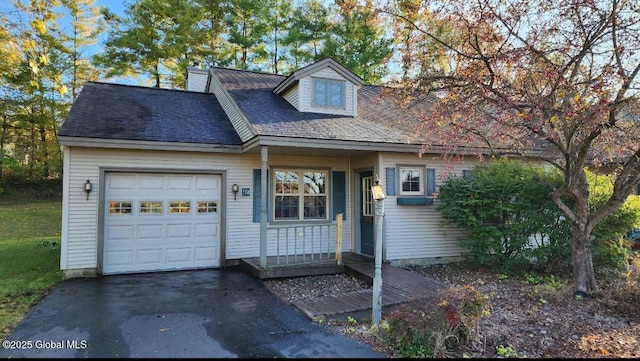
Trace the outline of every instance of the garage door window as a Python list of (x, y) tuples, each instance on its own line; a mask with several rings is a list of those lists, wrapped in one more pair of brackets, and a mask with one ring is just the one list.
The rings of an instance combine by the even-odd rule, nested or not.
[(213, 201), (199, 201), (198, 204), (198, 213), (213, 213), (217, 212), (217, 202)]
[(162, 214), (163, 212), (163, 202), (161, 201), (144, 201), (140, 202), (140, 210), (139, 210), (141, 215), (154, 214)]
[(132, 210), (132, 202), (128, 201), (110, 201), (109, 204), (109, 213), (112, 214), (131, 214)]
[(169, 213), (176, 214), (186, 214), (190, 213), (190, 201), (171, 201), (170, 204), (169, 209)]

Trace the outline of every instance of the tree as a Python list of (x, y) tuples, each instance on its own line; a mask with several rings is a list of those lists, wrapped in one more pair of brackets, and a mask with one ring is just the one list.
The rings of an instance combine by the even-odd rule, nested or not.
[(62, 75), (64, 47), (60, 40), (60, 33), (57, 22), (58, 13), (53, 12), (53, 6), (58, 5), (58, 1), (35, 1), (28, 4), (16, 0), (12, 5), (15, 10), (11, 30), (21, 49), (17, 62), (11, 70), (3, 75), (4, 114), (2, 143), (13, 147), (12, 158), (23, 171), (21, 180), (36, 181), (59, 176), (62, 162), (61, 152), (56, 140), (57, 127), (66, 113), (63, 97), (67, 92)]
[(385, 37), (383, 25), (379, 15), (375, 10), (371, 0), (367, 0), (362, 4), (358, 4), (358, 0), (336, 0), (336, 19), (328, 31), (321, 57), (331, 57), (359, 76), (368, 84), (377, 84), (387, 73), (387, 62), (391, 54), (391, 48), (392, 40)]
[(203, 63), (218, 66), (229, 66), (227, 61), (230, 57), (229, 53), (230, 49), (223, 37), (225, 33), (224, 12), (224, 0), (195, 0), (195, 14), (198, 14), (199, 20), (199, 24), (195, 34), (200, 37), (199, 46), (194, 50), (197, 52), (195, 61), (202, 61)]
[(67, 33), (63, 35), (63, 41), (65, 44), (69, 67), (64, 71), (68, 73), (68, 80), (71, 97), (71, 101), (75, 100), (81, 88), (87, 80), (94, 80), (98, 78), (97, 71), (86, 54), (88, 48), (98, 43), (98, 38), (104, 30), (104, 23), (101, 17), (99, 10), (95, 5), (95, 0), (62, 0), (62, 5), (67, 9), (70, 19), (70, 27)]
[(95, 63), (107, 69), (106, 76), (110, 77), (114, 76), (143, 75), (151, 76), (156, 87), (160, 87), (164, 81), (170, 82), (170, 86), (182, 86), (182, 78), (174, 76), (178, 74), (184, 74), (187, 67), (193, 59), (194, 44), (191, 40), (198, 32), (196, 26), (199, 19), (195, 15), (192, 2), (188, 1), (154, 0), (138, 0), (128, 6), (126, 10), (126, 18), (122, 19), (104, 9), (103, 14), (108, 24), (112, 27), (105, 45), (104, 51), (94, 57)]
[(227, 26), (228, 34), (228, 41), (231, 47), (231, 59), (234, 67), (240, 69), (260, 69), (268, 58), (268, 52), (265, 45), (264, 40), (268, 28), (263, 17), (265, 13), (266, 3), (252, 0), (233, 0), (228, 2), (225, 12), (225, 22)]
[[(425, 142), (423, 153), (437, 146), (448, 157), (455, 153), (472, 152), (478, 155), (501, 154), (546, 162), (562, 172), (563, 185), (553, 188), (550, 197), (571, 223), (570, 247), (576, 293), (590, 294), (597, 289), (592, 257), (592, 230), (608, 215), (619, 209), (640, 181), (640, 101), (638, 97), (640, 64), (640, 10), (637, 2), (620, 0), (558, 2), (547, 0), (516, 0), (506, 3), (496, 0), (452, 0), (443, 5), (438, 1), (427, 1), (421, 6), (456, 29), (456, 38), (446, 39), (432, 29), (416, 26), (417, 30), (437, 42), (451, 59), (451, 67), (395, 84), (398, 97), (406, 104), (425, 103), (425, 94), (430, 96), (428, 113), (423, 113), (419, 131)], [(612, 167), (615, 177), (613, 192), (603, 206), (593, 210), (589, 202), (589, 186), (584, 167), (600, 168), (605, 165)]]
[(283, 41), (284, 45), (288, 47), (292, 65), (296, 69), (307, 65), (320, 58), (321, 51), (324, 46), (324, 40), (327, 36), (330, 24), (328, 18), (328, 11), (320, 0), (306, 0), (293, 11), (291, 22), (291, 26)]
[[(286, 32), (290, 25), (292, 14), (292, 0), (267, 0), (266, 12), (264, 16), (268, 27), (266, 31), (269, 42), (269, 56), (271, 59), (271, 73), (278, 74), (285, 69), (286, 65), (285, 49), (282, 49)], [(284, 66), (281, 65), (285, 62)]]
[[(411, 77), (418, 77), (422, 74), (433, 74), (449, 67), (448, 58), (443, 50), (435, 40), (418, 31), (415, 27), (433, 29), (442, 39), (451, 39), (454, 35), (452, 29), (445, 21), (434, 18), (428, 10), (420, 6), (422, 0), (397, 0), (392, 3), (394, 14), (400, 15), (388, 19), (393, 26), (393, 34), (395, 49), (393, 54), (394, 60), (401, 70), (400, 77), (405, 80)], [(417, 60), (420, 56), (423, 59)]]

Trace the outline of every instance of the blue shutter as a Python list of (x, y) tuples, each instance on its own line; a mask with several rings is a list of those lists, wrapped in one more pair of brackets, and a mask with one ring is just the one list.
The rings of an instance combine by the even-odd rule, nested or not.
[(346, 172), (342, 171), (333, 171), (332, 174), (332, 192), (333, 190), (332, 198), (333, 220), (336, 220), (336, 212), (343, 212), (343, 219), (346, 219)]
[(395, 196), (396, 195), (395, 174), (395, 170), (397, 170), (393, 167), (388, 167), (390, 168), (386, 168), (386, 191), (387, 195), (391, 196)]
[[(261, 187), (261, 169), (253, 169), (253, 220), (254, 223), (260, 223), (260, 213)], [(267, 211), (268, 213), (269, 206), (268, 189), (269, 179), (267, 178)], [(268, 177), (268, 170), (267, 172), (267, 177)]]
[(427, 171), (427, 186), (426, 191), (427, 189), (427, 193), (426, 195), (429, 200), (430, 201), (426, 204), (433, 204), (433, 194), (435, 193), (436, 179), (435, 173), (435, 169), (431, 168), (427, 168), (426, 173)]

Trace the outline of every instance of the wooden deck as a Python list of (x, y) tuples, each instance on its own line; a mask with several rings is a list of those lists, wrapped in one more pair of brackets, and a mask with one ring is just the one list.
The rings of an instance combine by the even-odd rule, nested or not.
[(369, 262), (373, 265), (373, 258), (350, 252), (342, 253), (342, 262), (339, 266), (335, 260), (335, 253), (310, 254), (304, 255), (305, 263), (301, 263), (303, 255), (295, 258), (292, 256), (287, 257), (283, 256), (280, 257), (272, 256), (267, 257), (267, 268), (262, 270), (259, 266), (259, 257), (247, 258), (241, 259), (239, 263), (241, 268), (246, 272), (257, 278), (264, 279), (322, 275), (343, 273), (347, 272), (345, 265), (351, 263)]
[[(448, 287), (443, 283), (411, 271), (392, 266), (388, 264), (382, 264), (382, 302), (383, 310), (391, 306), (422, 299), (434, 301), (439, 291)], [(343, 319), (349, 316), (358, 319), (370, 319), (373, 301), (373, 290), (369, 288), (331, 296), (325, 296), (297, 301), (292, 303), (310, 318), (333, 319)], [(279, 275), (290, 274), (296, 274), (292, 276), (279, 276), (288, 277), (327, 274), (346, 273), (359, 278), (372, 285), (374, 276), (375, 267), (373, 258), (353, 253), (344, 253), (342, 265), (328, 263), (324, 272), (322, 266), (318, 264), (304, 268), (297, 267), (288, 269), (284, 268), (280, 269)], [(261, 272), (256, 272), (258, 261), (254, 260), (246, 260), (243, 268), (257, 277)], [(272, 278), (277, 272), (269, 276), (265, 273), (263, 278)]]

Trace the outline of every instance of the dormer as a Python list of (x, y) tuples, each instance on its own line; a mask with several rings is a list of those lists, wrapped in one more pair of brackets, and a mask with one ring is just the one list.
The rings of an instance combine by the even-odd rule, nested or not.
[(363, 85), (362, 79), (331, 58), (326, 58), (315, 63), (295, 71), (273, 89), (274, 93), (283, 97), (299, 111), (337, 115), (357, 116), (357, 89)]

